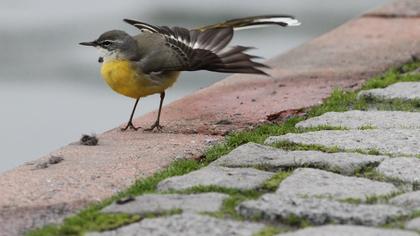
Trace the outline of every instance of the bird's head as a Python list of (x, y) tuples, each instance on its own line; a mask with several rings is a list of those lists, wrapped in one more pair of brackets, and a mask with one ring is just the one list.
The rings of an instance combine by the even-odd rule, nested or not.
[(95, 47), (100, 50), (103, 55), (99, 58), (99, 62), (116, 59), (130, 59), (136, 53), (137, 47), (135, 40), (131, 36), (125, 32), (120, 30), (112, 30), (106, 32), (99, 36), (99, 38), (93, 41), (89, 42), (83, 42), (79, 45), (90, 46)]

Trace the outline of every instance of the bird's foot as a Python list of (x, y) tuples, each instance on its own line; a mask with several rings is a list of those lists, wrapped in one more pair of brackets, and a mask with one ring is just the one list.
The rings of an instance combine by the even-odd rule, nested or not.
[(156, 128), (157, 131), (162, 131), (163, 127), (163, 126), (160, 125), (159, 122), (155, 122), (150, 128), (144, 130), (147, 131), (152, 131)]
[(135, 130), (136, 131), (141, 127), (135, 127), (131, 121), (129, 122), (128, 122), (126, 126), (123, 128), (121, 128), (121, 131), (125, 131), (130, 128), (131, 129)]

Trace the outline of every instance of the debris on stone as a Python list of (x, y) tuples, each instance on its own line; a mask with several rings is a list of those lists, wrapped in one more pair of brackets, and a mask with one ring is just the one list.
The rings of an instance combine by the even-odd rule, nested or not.
[(60, 156), (56, 156), (52, 155), (48, 160), (48, 164), (57, 164), (64, 160), (64, 158)]
[(222, 119), (223, 120), (219, 120), (217, 123), (216, 121), (216, 125), (228, 125), (232, 124), (232, 121), (226, 119)]
[(93, 134), (89, 135), (86, 134), (82, 135), (82, 136), (80, 140), (80, 144), (83, 145), (90, 146), (94, 146), (98, 144), (98, 137), (97, 139), (96, 135)]

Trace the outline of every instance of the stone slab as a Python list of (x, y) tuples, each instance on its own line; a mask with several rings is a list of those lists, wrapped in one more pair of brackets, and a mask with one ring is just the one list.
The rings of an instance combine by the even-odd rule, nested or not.
[(372, 128), (387, 129), (393, 128), (410, 129), (420, 129), (420, 112), (412, 112), (390, 111), (364, 111), (352, 110), (354, 111), (340, 112), (329, 112), (317, 117), (311, 118), (298, 123), (295, 127), (302, 128), (308, 128), (322, 126), (329, 126), (340, 127), (348, 129), (359, 129), (368, 126)]
[(390, 200), (389, 202), (392, 204), (407, 208), (407, 209), (416, 210), (420, 210), (420, 191), (413, 191), (415, 192), (410, 192), (402, 194), (391, 199)]
[(160, 191), (177, 190), (182, 190), (197, 186), (209, 186), (211, 185), (229, 188), (235, 188), (245, 190), (255, 189), (262, 185), (267, 180), (275, 174), (273, 173), (250, 168), (232, 168), (211, 166), (194, 171), (182, 176), (171, 177), (161, 181), (156, 188)]
[(380, 205), (352, 204), (317, 198), (303, 198), (279, 195), (280, 194), (266, 194), (256, 200), (245, 201), (238, 205), (237, 212), (243, 216), (251, 218), (255, 216), (260, 216), (269, 221), (278, 222), (282, 222), (292, 216), (306, 219), (313, 224), (318, 225), (325, 224), (331, 222), (338, 224), (350, 224), (374, 226), (384, 224), (398, 217), (408, 215), (407, 211), (402, 208), (388, 205)]
[[(298, 109), (316, 105), (329, 95), (334, 88), (356, 88), (365, 80), (375, 75), (382, 73), (390, 67), (399, 65), (410, 60), (413, 55), (420, 55), (420, 18), (393, 18), (363, 17), (351, 21), (299, 47), (266, 62), (274, 69), (267, 71), (272, 77), (248, 75), (234, 75), (194, 94), (163, 107), (162, 120), (165, 132), (173, 132), (222, 134), (240, 128), (247, 128), (266, 120), (267, 116), (291, 109)], [(156, 111), (145, 116), (135, 120), (136, 125), (150, 126), (156, 117)], [(219, 122), (226, 119), (230, 122)], [(300, 99), (295, 99), (298, 93)]]
[(405, 101), (414, 100), (420, 100), (420, 82), (399, 82), (382, 89), (376, 89), (366, 90), (359, 92), (358, 97), (361, 97), (369, 99), (382, 100), (389, 100), (400, 99)]
[(313, 132), (301, 133), (296, 134), (292, 133), (280, 136), (273, 136), (266, 139), (264, 144), (272, 144), (283, 141), (301, 144), (311, 144), (320, 145), (328, 147), (337, 147), (341, 149), (352, 151), (357, 150), (367, 151), (376, 150), (383, 154), (389, 154), (395, 156), (401, 155), (414, 156), (420, 154), (420, 133), (418, 130), (404, 129), (389, 129), (385, 130), (371, 129), (366, 130), (325, 130)]
[(125, 226), (112, 231), (108, 231), (100, 233), (89, 233), (88, 236), (135, 236), (139, 235), (156, 236), (170, 235), (173, 236), (195, 236), (199, 235), (214, 236), (251, 236), (263, 229), (264, 225), (257, 223), (235, 221), (227, 219), (219, 219), (203, 215), (191, 214), (187, 214), (176, 215), (165, 217), (149, 219), (145, 219), (140, 222)]
[(418, 217), (416, 218), (411, 220), (406, 223), (405, 226), (406, 229), (420, 231), (420, 217)]
[(238, 147), (226, 155), (221, 157), (212, 163), (211, 165), (216, 165), (230, 167), (263, 167), (272, 170), (284, 169), (300, 167), (311, 167), (329, 170), (347, 175), (353, 175), (356, 171), (369, 166), (377, 166), (378, 164), (389, 157), (384, 156), (366, 155), (355, 153), (328, 153), (317, 151), (287, 151), (280, 149), (253, 143), (248, 143)]
[(133, 184), (135, 180), (149, 176), (165, 167), (178, 157), (184, 157), (189, 158), (200, 155), (208, 147), (207, 140), (218, 138), (204, 135), (160, 134), (136, 132), (121, 132), (116, 129), (97, 136), (99, 140), (98, 146), (87, 146), (74, 143), (59, 149), (43, 157), (34, 163), (49, 160), (50, 156), (59, 156), (65, 158), (62, 162), (40, 169), (34, 168), (35, 164), (27, 164), (1, 174), (0, 179), (1, 192), (0, 203), (0, 235), (21, 235), (24, 230), (50, 223), (57, 223), (64, 217), (91, 203), (96, 202), (111, 196)]
[(420, 17), (420, 1), (416, 0), (396, 0), (391, 3), (383, 6), (368, 13), (363, 16), (380, 17), (388, 18), (403, 17)]
[(222, 205), (224, 200), (229, 197), (229, 195), (220, 193), (201, 193), (199, 194), (191, 194), (187, 195), (175, 194), (147, 194), (136, 197), (134, 201), (131, 201), (124, 204), (113, 203), (113, 204), (103, 209), (102, 212), (107, 213), (118, 213), (137, 214), (144, 215), (150, 213), (164, 213), (171, 210), (180, 209), (184, 212), (211, 212), (218, 211)]
[(420, 184), (420, 158), (411, 157), (400, 157), (396, 158), (391, 158), (381, 163), (376, 169), (377, 171), (385, 176), (403, 181), (404, 182), (414, 184)]
[(277, 194), (286, 195), (305, 197), (325, 197), (335, 199), (359, 199), (363, 201), (367, 199), (370, 196), (388, 195), (399, 191), (393, 184), (370, 180), (365, 178), (344, 176), (330, 172), (316, 169), (306, 168), (298, 168), (290, 176), (283, 180), (276, 191)]
[(311, 227), (303, 229), (293, 232), (283, 234), (279, 234), (276, 236), (418, 236), (416, 233), (408, 231), (397, 229), (390, 229), (378, 228), (362, 226), (340, 225), (325, 225), (327, 226)]

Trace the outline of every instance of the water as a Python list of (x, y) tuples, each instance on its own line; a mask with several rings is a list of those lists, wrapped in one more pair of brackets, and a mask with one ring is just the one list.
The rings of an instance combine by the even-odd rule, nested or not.
[[(0, 167), (1, 172), (38, 157), (65, 144), (78, 139), (84, 133), (100, 133), (127, 120), (133, 103), (131, 99), (113, 93), (101, 79), (98, 72), (100, 65), (96, 62), (98, 55), (94, 49), (78, 46), (78, 42), (95, 39), (100, 33), (110, 29), (121, 29), (134, 34), (137, 30), (121, 22), (122, 18), (135, 18), (155, 24), (188, 26), (192, 27), (213, 23), (230, 18), (251, 15), (280, 13), (295, 15), (303, 23), (301, 27), (255, 29), (238, 33), (231, 44), (251, 45), (259, 48), (251, 53), (269, 58), (299, 45), (374, 7), (389, 2), (389, 0), (325, 0), (321, 1), (311, 0), (229, 1), (213, 0), (207, 5), (200, 1), (187, 0), (179, 1), (139, 1), (135, 0), (117, 1), (83, 0), (63, 1), (48, 0), (38, 1), (1, 0), (0, 5)], [(227, 74), (221, 74), (206, 72), (183, 73), (177, 84), (167, 92), (166, 104), (224, 78)], [(136, 116), (157, 109), (159, 99), (157, 94), (141, 100)]]

